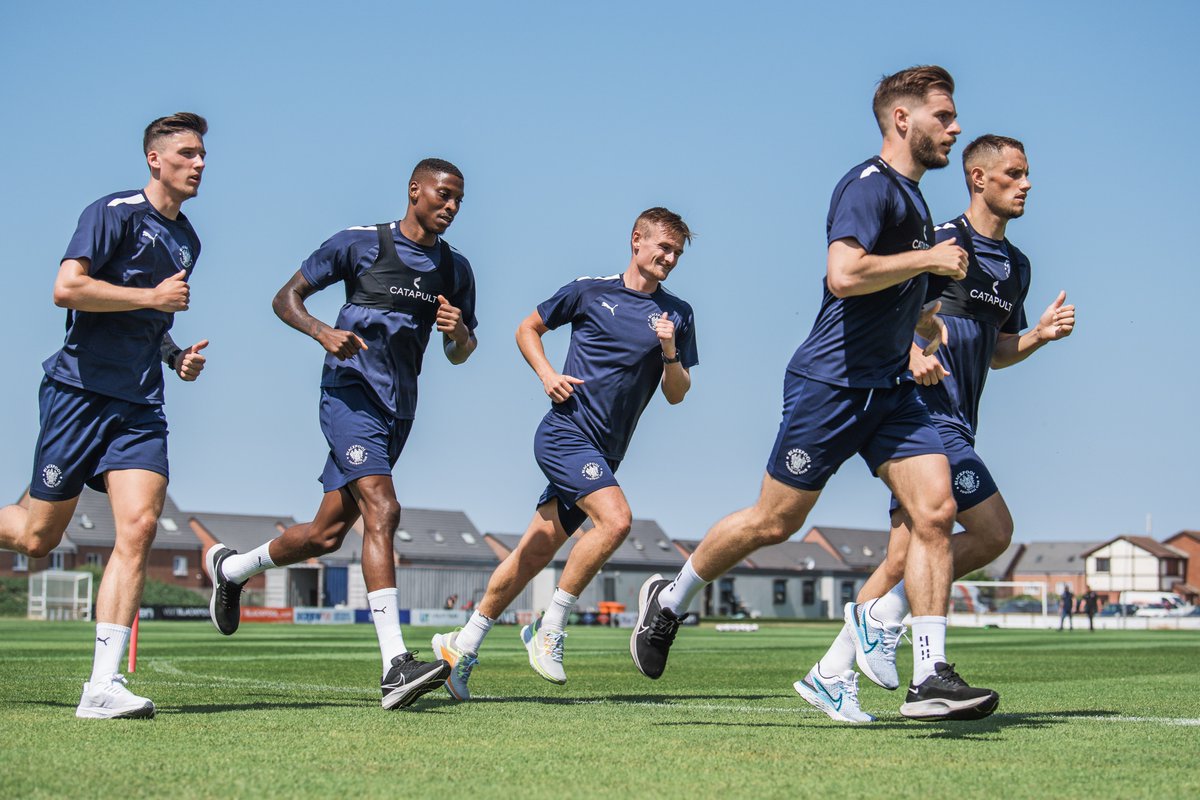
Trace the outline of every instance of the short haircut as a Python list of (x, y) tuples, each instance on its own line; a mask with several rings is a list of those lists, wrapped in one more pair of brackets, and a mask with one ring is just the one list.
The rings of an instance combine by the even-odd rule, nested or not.
[(642, 212), (635, 221), (633, 231), (641, 227), (645, 230), (651, 224), (659, 225), (670, 231), (679, 235), (684, 239), (685, 243), (690, 245), (693, 235), (689, 227), (679, 214), (662, 207), (652, 207)]
[(1025, 150), (1023, 143), (1017, 139), (993, 134), (984, 134), (974, 140), (966, 146), (962, 153), (962, 159), (964, 174), (970, 188), (970, 170), (984, 161), (989, 161), (1001, 155), (1004, 149), (1009, 148), (1014, 149), (1024, 154)]
[(955, 87), (953, 78), (946, 69), (935, 65), (923, 65), (911, 67), (880, 79), (873, 99), (873, 110), (881, 132), (886, 133), (891, 110), (901, 101), (907, 100), (923, 101), (929, 92), (939, 90), (952, 95)]
[(149, 153), (157, 139), (183, 132), (191, 132), (202, 138), (207, 133), (208, 123), (204, 118), (194, 113), (186, 112), (180, 112), (172, 115), (155, 119), (145, 128), (143, 140), (144, 153)]
[(420, 161), (414, 168), (410, 177), (410, 181), (417, 180), (420, 175), (430, 175), (447, 174), (455, 176), (462, 180), (466, 181), (460, 169), (450, 162), (439, 158), (427, 158)]

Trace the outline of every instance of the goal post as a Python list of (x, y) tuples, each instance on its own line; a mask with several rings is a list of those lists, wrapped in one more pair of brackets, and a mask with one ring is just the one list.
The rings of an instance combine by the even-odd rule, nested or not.
[(47, 570), (29, 575), (27, 616), (32, 619), (49, 620), (89, 620), (92, 616), (92, 592), (93, 576), (90, 572), (80, 571)]

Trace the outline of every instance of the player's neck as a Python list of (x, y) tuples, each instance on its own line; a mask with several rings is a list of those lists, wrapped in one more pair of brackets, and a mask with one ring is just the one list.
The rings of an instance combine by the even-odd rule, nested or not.
[(159, 214), (168, 219), (173, 220), (178, 218), (183, 203), (186, 198), (176, 198), (163, 183), (152, 178), (143, 190), (143, 195)]
[(415, 218), (413, 214), (407, 214), (399, 223), (399, 230), (405, 237), (419, 245), (426, 247), (430, 247), (437, 243), (438, 234), (423, 227)]
[(915, 182), (919, 182), (927, 169), (914, 159), (907, 143), (889, 138), (884, 138), (880, 154), (880, 158), (888, 164), (894, 171)]
[(647, 294), (651, 294), (655, 292), (659, 286), (659, 281), (651, 277), (644, 274), (638, 267), (635, 261), (632, 258), (629, 265), (623, 276), (623, 282), (626, 288), (639, 292)]
[(985, 203), (973, 201), (965, 214), (972, 228), (978, 233), (985, 237), (995, 240), (1004, 240), (1006, 233), (1007, 219), (997, 215), (989, 209)]

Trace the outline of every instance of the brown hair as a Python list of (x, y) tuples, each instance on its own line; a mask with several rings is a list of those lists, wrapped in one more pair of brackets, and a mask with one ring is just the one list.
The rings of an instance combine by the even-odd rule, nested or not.
[(149, 154), (155, 141), (160, 138), (182, 132), (192, 132), (201, 137), (207, 134), (208, 124), (204, 118), (196, 114), (188, 112), (180, 112), (170, 116), (158, 118), (151, 122), (144, 131), (143, 143), (144, 153)]
[(992, 134), (984, 134), (974, 140), (966, 146), (962, 153), (962, 159), (964, 174), (970, 189), (970, 171), (980, 160), (998, 157), (1007, 148), (1012, 148), (1024, 154), (1025, 150), (1023, 143), (1014, 138)]
[(416, 180), (419, 175), (426, 174), (434, 175), (441, 174), (447, 174), (455, 176), (462, 180), (466, 181), (460, 169), (450, 162), (439, 158), (426, 158), (421, 161), (415, 166), (411, 175), (410, 180)]
[(647, 225), (654, 224), (660, 225), (670, 231), (683, 237), (686, 244), (690, 244), (693, 235), (689, 227), (679, 214), (662, 207), (652, 207), (642, 212), (635, 221), (633, 230), (636, 231), (640, 226), (645, 230)]
[(901, 100), (923, 100), (929, 92), (936, 90), (944, 91), (952, 95), (954, 91), (954, 80), (947, 70), (937, 65), (923, 65), (911, 67), (880, 79), (873, 99), (873, 110), (881, 132), (886, 133), (886, 126), (892, 110)]

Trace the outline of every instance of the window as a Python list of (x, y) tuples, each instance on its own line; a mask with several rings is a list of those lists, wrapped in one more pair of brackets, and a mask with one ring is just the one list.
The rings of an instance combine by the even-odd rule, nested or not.
[(1162, 575), (1167, 576), (1178, 576), (1182, 574), (1181, 567), (1181, 559), (1169, 558), (1162, 561), (1163, 569)]
[(166, 531), (170, 533), (178, 532), (178, 525), (174, 519), (169, 517), (162, 517), (160, 520), (161, 527)]
[(26, 555), (18, 553), (14, 553), (13, 570), (15, 572), (23, 572), (28, 571), (28, 558)]
[(1095, 571), (1098, 573), (1106, 573), (1110, 572), (1110, 558), (1105, 558), (1097, 557), (1095, 561)]
[(443, 534), (436, 531), (432, 533), (432, 537), (436, 543), (445, 543), (445, 538)]
[(787, 603), (787, 583), (786, 579), (777, 579), (773, 581), (773, 601), (775, 605), (783, 605)]
[(401, 528), (397, 533), (397, 537), (402, 541), (406, 542), (410, 542), (414, 539), (409, 532)]
[(102, 566), (102, 556), (98, 553), (87, 553), (85, 560), (85, 564), (92, 566)]
[(57, 570), (63, 570), (65, 563), (65, 554), (62, 552), (56, 551), (51, 553), (50, 558), (50, 569)]
[(841, 584), (841, 605), (854, 601), (855, 597), (855, 585), (853, 581), (843, 581)]
[(802, 601), (803, 605), (810, 606), (815, 604), (815, 581), (811, 580), (804, 580), (802, 583)]
[(88, 514), (85, 513), (80, 516), (79, 523), (82, 528), (86, 530), (91, 530), (95, 528), (95, 524)]
[(177, 577), (184, 577), (188, 575), (188, 564), (186, 556), (173, 556), (173, 575)]
[(462, 532), (461, 536), (465, 543), (469, 545), (473, 545), (476, 544), (476, 537), (472, 533), (468, 532)]

